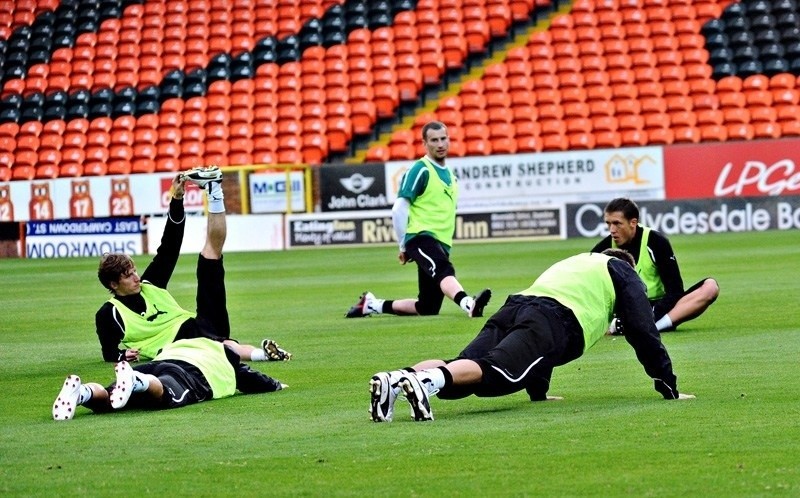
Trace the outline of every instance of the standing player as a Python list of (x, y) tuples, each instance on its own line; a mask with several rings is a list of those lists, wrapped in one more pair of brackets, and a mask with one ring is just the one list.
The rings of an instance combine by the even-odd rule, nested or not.
[(453, 360), (426, 360), (410, 368), (376, 373), (370, 381), (372, 421), (378, 422), (391, 421), (397, 396), (403, 393), (411, 406), (413, 418), (418, 421), (434, 420), (429, 400), (435, 393), (440, 399), (460, 399), (468, 396), (495, 397), (526, 390), (531, 401), (560, 399), (547, 396), (553, 369), (579, 358), (604, 335), (613, 312), (622, 317), (628, 326), (625, 338), (635, 351), (637, 358), (653, 381), (655, 389), (666, 399), (691, 399), (693, 395), (679, 393), (670, 358), (660, 339), (642, 283), (634, 271), (632, 258), (625, 251), (614, 249), (601, 254), (584, 253), (557, 262), (539, 276), (529, 288), (508, 298), (506, 302), (485, 324), (473, 341)]
[[(96, 331), (100, 341), (103, 358), (108, 362), (150, 360), (164, 347), (175, 340), (199, 337), (207, 337), (227, 344), (242, 358), (253, 361), (290, 360), (291, 354), (283, 350), (272, 340), (264, 339), (261, 348), (240, 344), (230, 338), (230, 326), (227, 308), (222, 251), (227, 232), (221, 169), (215, 166), (198, 168), (176, 177), (173, 181), (168, 220), (156, 255), (140, 277), (132, 260), (127, 254), (115, 253), (104, 254), (98, 269), (98, 279), (113, 296), (96, 312)], [(185, 213), (183, 203), (184, 187), (187, 180), (207, 190), (208, 204), (207, 239), (198, 259), (197, 270), (197, 313), (182, 308), (167, 290), (167, 285), (177, 264), (185, 228)]]
[[(616, 198), (609, 202), (604, 209), (604, 220), (611, 233), (593, 248), (591, 252), (600, 252), (609, 248), (622, 248), (634, 256), (637, 272), (647, 287), (647, 295), (653, 308), (658, 331), (672, 331), (680, 324), (698, 317), (715, 301), (719, 294), (719, 284), (712, 278), (704, 278), (685, 291), (680, 270), (669, 240), (661, 233), (639, 224), (639, 208), (635, 202), (626, 198)], [(614, 318), (608, 332), (612, 334), (623, 334), (625, 322)]]
[(376, 298), (371, 292), (365, 292), (347, 314), (348, 319), (383, 313), (398, 315), (438, 315), (445, 296), (454, 301), (469, 317), (481, 317), (491, 297), (491, 291), (485, 288), (474, 297), (468, 295), (456, 278), (455, 271), (449, 257), (455, 228), (458, 187), (455, 175), (445, 162), (449, 149), (449, 138), (446, 126), (442, 122), (432, 121), (422, 127), (422, 137), (426, 155), (415, 162), (403, 176), (397, 199), (392, 209), (393, 223), (399, 246), (399, 262), (403, 265), (412, 260), (417, 264), (419, 294), (416, 299), (385, 300)]

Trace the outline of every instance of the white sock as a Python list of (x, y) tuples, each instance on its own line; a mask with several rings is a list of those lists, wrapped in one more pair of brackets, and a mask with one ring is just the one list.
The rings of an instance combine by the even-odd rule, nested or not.
[(145, 374), (141, 374), (134, 372), (134, 379), (132, 392), (142, 392), (146, 391), (149, 387), (150, 383), (150, 376)]
[(93, 395), (92, 391), (89, 387), (85, 385), (81, 385), (79, 393), (78, 405), (82, 405), (91, 399)]
[(255, 349), (251, 352), (250, 359), (252, 361), (265, 361), (267, 360), (266, 356), (266, 352), (262, 349)]
[(434, 394), (444, 387), (445, 383), (445, 377), (443, 372), (438, 368), (434, 368), (432, 369), (427, 369), (417, 373), (417, 376), (420, 380), (427, 388), (430, 394)]
[(207, 196), (208, 202), (208, 213), (223, 213), (226, 211), (224, 201), (224, 196), (221, 182), (213, 182), (208, 185), (208, 192)]
[(400, 395), (401, 389), (398, 385), (400, 379), (409, 373), (405, 370), (394, 370), (389, 372), (390, 381), (390, 385), (395, 395)]
[(365, 304), (365, 308), (368, 313), (367, 314), (371, 313), (375, 313), (379, 314), (383, 312), (383, 305), (386, 299), (369, 299)]
[(664, 315), (663, 317), (656, 322), (656, 326), (659, 331), (662, 331), (669, 328), (673, 326), (673, 324), (669, 316), (668, 315)]
[(474, 298), (470, 296), (465, 296), (458, 305), (466, 312), (469, 314), (474, 306)]

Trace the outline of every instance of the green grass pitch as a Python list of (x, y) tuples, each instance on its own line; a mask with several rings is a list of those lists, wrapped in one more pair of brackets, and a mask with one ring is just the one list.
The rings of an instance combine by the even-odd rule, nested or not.
[[(348, 321), (342, 316), (364, 289), (389, 299), (415, 295), (415, 268), (398, 266), (394, 246), (226, 254), (229, 302), (234, 337), (253, 344), (269, 336), (296, 355), (290, 363), (254, 365), (291, 386), (275, 394), (235, 397), (163, 412), (129, 412), (97, 416), (82, 408), (71, 422), (53, 422), (49, 410), (65, 376), (72, 373), (104, 384), (112, 379), (113, 366), (102, 362), (94, 329), (94, 313), (107, 296), (95, 278), (96, 259), (0, 260), (0, 495), (5, 496), (552, 496), (800, 496), (800, 320), (798, 290), (800, 278), (800, 237), (796, 231), (780, 232), (672, 237), (687, 286), (709, 275), (719, 280), (722, 295), (706, 314), (664, 337), (683, 391), (698, 395), (696, 401), (670, 402), (661, 400), (624, 339), (604, 338), (583, 357), (554, 371), (551, 394), (565, 396), (565, 401), (531, 404), (524, 392), (498, 399), (432, 400), (435, 422), (414, 423), (400, 399), (394, 423), (376, 425), (368, 420), (368, 380), (375, 371), (410, 365), (421, 359), (454, 357), (479, 329), (483, 320), (469, 320), (453, 303), (445, 303), (440, 317), (376, 317)], [(591, 248), (593, 239), (563, 241), (459, 244), (452, 255), (461, 281), (472, 294), (486, 285), (495, 293), (486, 313), (494, 313), (508, 295), (527, 287), (539, 272), (559, 259)], [(185, 255), (169, 287), (186, 308), (194, 308), (194, 255)], [(150, 260), (139, 256), (140, 270)]]

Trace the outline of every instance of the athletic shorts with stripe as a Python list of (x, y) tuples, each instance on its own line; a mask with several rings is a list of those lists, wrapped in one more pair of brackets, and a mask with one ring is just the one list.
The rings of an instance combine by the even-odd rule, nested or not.
[(440, 286), (441, 281), (448, 276), (455, 276), (455, 270), (449, 258), (449, 254), (441, 243), (433, 237), (426, 235), (417, 235), (406, 243), (406, 256), (417, 264), (418, 281), (417, 312), (421, 315), (435, 315), (439, 313), (444, 299), (444, 295)]
[(438, 397), (445, 399), (456, 399), (471, 395), (482, 397), (503, 396), (526, 389), (532, 400), (545, 399), (553, 369), (582, 355), (584, 342), (581, 328), (572, 311), (552, 299), (534, 296), (511, 295), (500, 309), (489, 319), (473, 341), (460, 354), (457, 359), (470, 359), (477, 362), (483, 372), (482, 381), (477, 384), (462, 386), (452, 386), (439, 392)]

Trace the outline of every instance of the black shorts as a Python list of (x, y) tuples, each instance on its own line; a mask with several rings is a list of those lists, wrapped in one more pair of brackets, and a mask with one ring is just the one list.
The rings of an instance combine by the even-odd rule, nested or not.
[[(161, 400), (156, 400), (144, 393), (133, 393), (124, 409), (170, 409), (189, 405), (212, 399), (213, 393), (207, 381), (199, 369), (188, 363), (178, 360), (158, 360), (136, 365), (132, 368), (137, 371), (157, 377), (164, 387), (164, 393)], [(91, 399), (85, 406), (98, 413), (108, 412), (112, 411), (110, 403), (93, 403)], [(115, 385), (113, 381), (106, 389), (110, 396)]]
[(501, 308), (489, 319), (476, 337), (459, 355), (457, 359), (469, 359), (478, 363), (483, 373), (482, 381), (476, 385), (458, 386), (439, 393), (441, 398), (455, 398), (473, 394), (484, 397), (501, 396), (527, 389), (532, 398), (543, 399), (546, 394), (553, 368), (573, 360), (582, 355), (584, 343), (582, 329), (572, 311), (552, 299), (533, 296), (511, 295)]
[(178, 360), (158, 360), (133, 367), (136, 371), (152, 375), (158, 378), (164, 387), (164, 393), (160, 403), (155, 403), (148, 398), (132, 396), (127, 406), (143, 408), (166, 409), (176, 408), (212, 399), (213, 393), (207, 381), (199, 369), (188, 363)]
[(440, 286), (441, 281), (448, 276), (455, 276), (455, 270), (449, 258), (449, 254), (441, 242), (428, 235), (421, 235), (413, 238), (406, 243), (406, 255), (416, 263), (418, 276), (418, 297), (417, 310), (420, 315), (435, 315), (439, 313), (444, 299), (444, 295)]

